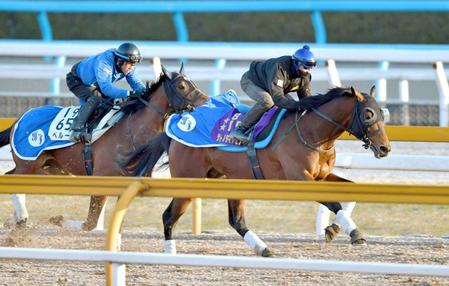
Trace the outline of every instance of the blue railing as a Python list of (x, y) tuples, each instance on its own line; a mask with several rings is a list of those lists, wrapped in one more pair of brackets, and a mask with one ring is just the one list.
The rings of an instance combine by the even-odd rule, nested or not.
[(166, 13), (173, 13), (173, 21), (177, 35), (177, 41), (185, 42), (189, 40), (188, 29), (184, 19), (184, 13), (260, 12), (310, 12), (312, 24), (315, 31), (315, 43), (326, 43), (327, 39), (325, 26), (321, 12), (377, 12), (381, 11), (388, 12), (449, 12), (449, 1), (429, 1), (413, 0), (407, 1), (393, 0), (389, 1), (381, 0), (352, 1), (346, 0), (326, 1), (322, 0), (286, 1), (253, 1), (249, 0), (231, 1), (71, 1), (64, 0), (60, 1), (0, 1), (0, 11), (19, 12), (38, 12), (38, 21), (41, 31), (43, 40), (48, 41), (53, 40), (51, 24), (48, 18), (48, 13)]
[[(395, 0), (366, 0), (362, 1), (342, 0), (329, 1), (321, 0), (307, 0), (299, 1), (295, 0), (273, 1), (269, 0), (259, 1), (246, 0), (228, 1), (199, 1), (82, 1), (78, 0), (42, 1), (0, 1), (0, 11), (9, 12), (36, 12), (43, 41), (53, 42), (53, 36), (51, 23), (48, 17), (48, 13), (171, 13), (177, 37), (177, 41), (185, 43), (189, 41), (188, 29), (184, 17), (184, 13), (263, 12), (311, 12), (311, 20), (315, 33), (315, 43), (320, 44), (327, 44), (326, 28), (321, 12), (449, 12), (449, 1), (444, 0), (436, 1), (411, 0), (407, 1)], [(220, 88), (220, 83), (217, 79), (211, 83), (211, 89), (215, 94)], [(54, 93), (58, 92), (54, 87), (58, 85), (60, 79), (55, 79), (50, 86)], [(220, 68), (226, 63), (218, 58), (215, 66)]]

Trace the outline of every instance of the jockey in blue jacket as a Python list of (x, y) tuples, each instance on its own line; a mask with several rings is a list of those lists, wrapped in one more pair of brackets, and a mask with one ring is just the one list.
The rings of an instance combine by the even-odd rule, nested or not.
[[(97, 55), (86, 58), (72, 67), (66, 78), (68, 88), (72, 92), (80, 99), (81, 105), (79, 112), (72, 125), (72, 131), (71, 140), (76, 142), (79, 141), (86, 142), (90, 141), (90, 136), (85, 125), (91, 115), (95, 110), (103, 98), (124, 99), (131, 95), (134, 96), (139, 96), (145, 91), (145, 85), (135, 73), (134, 66), (143, 59), (137, 46), (131, 43), (123, 43), (116, 49), (110, 49)], [(132, 89), (131, 91), (114, 86), (113, 83), (125, 78)]]
[(253, 61), (250, 65), (249, 70), (243, 74), (240, 83), (243, 90), (250, 98), (256, 101), (255, 105), (244, 116), (241, 122), (230, 134), (230, 136), (246, 145), (250, 140), (251, 127), (260, 119), (262, 115), (274, 105), (289, 110), (298, 110), (301, 106), (301, 101), (294, 100), (288, 93), (292, 92), (296, 92), (299, 99), (311, 95), (311, 70), (316, 64), (315, 56), (310, 50), (309, 46), (305, 45), (302, 48), (297, 50), (292, 56), (288, 55), (263, 61)]

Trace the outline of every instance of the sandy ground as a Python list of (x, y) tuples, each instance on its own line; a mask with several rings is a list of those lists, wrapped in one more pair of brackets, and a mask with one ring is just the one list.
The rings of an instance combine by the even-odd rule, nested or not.
[[(449, 285), (449, 278), (343, 273), (326, 273), (243, 269), (216, 267), (190, 267), (147, 265), (127, 265), (127, 285), (134, 285), (363, 285)], [(432, 264), (449, 264), (449, 237), (434, 237), (423, 235), (412, 235), (396, 237), (380, 237), (368, 236), (369, 245), (365, 247), (352, 247), (348, 242), (348, 238), (341, 234), (335, 243), (327, 244), (312, 234), (290, 234), (262, 233), (260, 235), (274, 252), (276, 257), (373, 262)], [(92, 264), (76, 262), (59, 262), (12, 260), (0, 260), (0, 285), (104, 285), (104, 269), (102, 264)], [(93, 233), (64, 230), (48, 225), (36, 224), (22, 230), (15, 230), (0, 228), (0, 246), (81, 249), (105, 249), (105, 233)], [(209, 232), (198, 236), (193, 236), (187, 233), (176, 233), (178, 253), (193, 254), (232, 255), (253, 256), (253, 254), (236, 233)], [(442, 172), (396, 172), (373, 170), (351, 170), (339, 169), (337, 173), (356, 182), (384, 182), (436, 184), (449, 184), (449, 175)], [(162, 233), (128, 231), (124, 233), (122, 249), (126, 251), (151, 252), (162, 252)], [(393, 150), (399, 154), (449, 155), (449, 144), (433, 143), (393, 143)], [(367, 152), (360, 147), (361, 142), (345, 142), (337, 144), (337, 150), (341, 152)]]
[[(425, 277), (347, 273), (331, 273), (243, 269), (216, 267), (191, 267), (148, 265), (127, 265), (127, 285), (449, 285), (449, 278)], [(354, 247), (349, 245), (347, 239), (344, 235), (339, 236), (338, 240), (330, 244), (326, 244), (311, 234), (301, 234), (281, 235), (273, 233), (259, 234), (274, 252), (276, 257), (306, 259), (319, 259), (352, 261), (425, 264), (449, 264), (449, 239), (420, 236), (386, 237), (368, 237), (369, 245), (365, 247)], [(104, 285), (104, 269), (102, 264), (92, 264), (75, 262), (17, 261), (0, 260), (0, 285)], [(48, 226), (41, 226), (18, 231), (0, 230), (0, 244), (21, 247), (67, 248), (74, 249), (103, 249), (105, 242), (104, 233), (76, 232), (58, 229)], [(254, 256), (237, 234), (221, 233), (206, 233), (198, 236), (182, 233), (177, 235), (178, 253), (194, 254)], [(123, 251), (160, 252), (162, 248), (162, 236), (158, 233), (132, 231), (123, 233)]]

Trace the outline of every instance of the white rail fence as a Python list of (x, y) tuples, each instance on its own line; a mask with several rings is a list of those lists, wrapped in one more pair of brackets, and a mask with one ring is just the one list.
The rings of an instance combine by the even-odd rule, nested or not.
[[(439, 91), (440, 126), (448, 126), (449, 88), (444, 63), (449, 63), (449, 47), (445, 45), (440, 46), (410, 45), (345, 45), (329, 44), (327, 45), (310, 45), (321, 64), (326, 62), (326, 68), (318, 69), (313, 73), (314, 81), (328, 82), (331, 87), (341, 85), (341, 81), (376, 81), (378, 89), (378, 100), (384, 103), (387, 99), (385, 85), (387, 80), (399, 80), (399, 99), (405, 103), (409, 103), (409, 80), (419, 81), (426, 80), (435, 81)], [(183, 59), (189, 61), (188, 74), (194, 80), (212, 81), (210, 94), (220, 94), (220, 81), (238, 81), (248, 67), (248, 61), (292, 54), (301, 45), (295, 44), (206, 43), (146, 42), (137, 42), (144, 57), (155, 63), (150, 66), (139, 65), (140, 73), (147, 78), (154, 78), (160, 71), (160, 59), (164, 62)], [(52, 79), (51, 94), (60, 94), (60, 81), (72, 67), (67, 62), (67, 58), (80, 58), (92, 55), (118, 45), (120, 42), (60, 41), (47, 42), (26, 40), (20, 41), (5, 40), (0, 42), (0, 56), (8, 59), (0, 62), (0, 78), (41, 79)], [(57, 57), (52, 60), (34, 63), (24, 60), (33, 57)], [(420, 65), (419, 69), (410, 65)]]
[(120, 252), (102, 251), (58, 249), (22, 248), (14, 248), (0, 247), (0, 258), (50, 260), (65, 261), (96, 262), (94, 263), (112, 262), (113, 266), (113, 275), (112, 285), (119, 286), (126, 285), (126, 264), (146, 264), (213, 267), (229, 267), (286, 270), (301, 271), (336, 272), (344, 272), (382, 274), (411, 275), (449, 277), (449, 265), (443, 265), (391, 263), (359, 262), (327, 260), (311, 260), (276, 258), (247, 257), (235, 256), (201, 255), (184, 255), (178, 254), (174, 255), (154, 253)]

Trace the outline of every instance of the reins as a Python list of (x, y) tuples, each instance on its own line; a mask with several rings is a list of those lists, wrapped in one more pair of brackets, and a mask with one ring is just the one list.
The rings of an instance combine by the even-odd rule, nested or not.
[[(334, 146), (326, 150), (321, 150), (323, 149), (319, 148), (321, 145), (313, 145), (307, 142), (303, 135), (302, 134), (299, 125), (299, 120), (308, 112), (304, 111), (306, 112), (302, 112), (300, 116), (298, 117), (299, 112), (296, 112), (295, 117), (296, 119), (294, 125), (296, 129), (298, 137), (303, 144), (307, 147), (315, 151), (322, 152), (329, 152), (329, 151), (334, 149)], [(324, 119), (332, 123), (335, 123), (341, 126), (336, 126), (345, 128), (344, 127), (338, 123), (334, 121), (329, 117), (325, 114), (320, 112), (321, 113), (317, 113), (319, 116), (324, 115)], [(312, 108), (313, 113), (319, 110)]]
[[(147, 107), (160, 114), (164, 117), (164, 119), (168, 117), (169, 115), (169, 114), (165, 112), (165, 111), (151, 103), (152, 102), (148, 100), (148, 101), (140, 97), (136, 98)], [(150, 97), (151, 99), (151, 94)]]
[[(367, 107), (374, 115), (372, 119), (365, 122), (362, 121), (362, 109), (364, 108), (360, 102), (356, 100), (355, 104), (355, 108), (353, 110), (349, 127), (346, 127), (332, 119), (326, 114), (322, 112), (316, 108), (311, 108), (311, 111), (318, 115), (318, 116), (331, 124), (339, 129), (347, 132), (363, 142), (364, 142), (363, 147), (367, 149), (372, 145), (371, 141), (368, 137), (374, 135), (379, 132), (380, 132), (380, 128), (372, 133), (368, 132), (368, 127), (374, 124), (378, 121), (377, 115), (373, 108)], [(322, 145), (315, 145), (308, 142), (301, 131), (299, 124), (299, 122), (303, 116), (308, 112), (303, 110), (303, 112), (297, 111), (295, 114), (295, 120), (293, 124), (283, 133), (278, 141), (273, 145), (273, 149), (282, 141), (291, 130), (295, 127), (299, 139), (301, 143), (310, 149), (320, 152), (332, 150), (334, 148), (333, 146), (327, 150), (323, 150), (319, 147)]]

